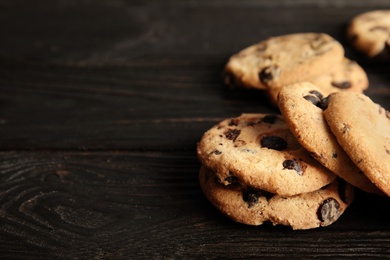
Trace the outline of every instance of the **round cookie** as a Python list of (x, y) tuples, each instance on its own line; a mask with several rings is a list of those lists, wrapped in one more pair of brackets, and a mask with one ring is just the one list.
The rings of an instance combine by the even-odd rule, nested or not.
[(248, 47), (232, 56), (227, 63), (224, 70), (225, 83), (229, 85), (234, 85), (251, 88), (263, 89), (280, 87), (283, 85), (298, 82), (304, 79), (317, 76), (329, 70), (343, 59), (344, 51), (342, 45), (329, 35), (322, 33), (295, 33), (269, 38), (254, 45)]
[(347, 35), (350, 41), (354, 48), (363, 53), (367, 56), (371, 58), (379, 56), (385, 56), (390, 57), (389, 53), (390, 41), (390, 10), (374, 10), (376, 11), (371, 11), (355, 16), (350, 22), (347, 29)]
[(308, 82), (303, 82), (283, 87), (280, 91), (278, 98), (278, 105), (280, 110), (288, 125), (290, 130), (297, 139), (311, 154), (315, 159), (334, 173), (349, 183), (367, 192), (371, 193), (382, 194), (378, 188), (369, 180), (353, 162), (338, 143), (336, 138), (331, 131), (325, 120), (321, 106), (321, 102), (323, 98), (322, 91), (314, 85)]
[(379, 105), (373, 102), (370, 98), (363, 94), (348, 92), (338, 92), (330, 95), (327, 99), (327, 107), (324, 111), (325, 118), (331, 130), (336, 137), (339, 143), (352, 160), (373, 183), (390, 197), (390, 116), (389, 112)]
[[(331, 93), (341, 91), (352, 91), (356, 92), (361, 93), (368, 88), (369, 84), (368, 77), (366, 73), (362, 67), (357, 63), (345, 57), (340, 64), (334, 64), (334, 68), (328, 72), (316, 77), (304, 80), (313, 84), (319, 88), (324, 96), (327, 96)], [(266, 92), (271, 104), (277, 107), (277, 98), (280, 88), (270, 88), (266, 90)]]
[(286, 197), (272, 194), (258, 189), (254, 189), (237, 183), (226, 186), (219, 183), (215, 173), (203, 166), (202, 166), (199, 173), (199, 180), (202, 191), (210, 202), (225, 215), (234, 221), (250, 225), (260, 225), (265, 222), (269, 221), (275, 225), (282, 225), (289, 226), (295, 230), (310, 229), (320, 227), (327, 226), (333, 223), (339, 218), (354, 199), (354, 192), (353, 187), (342, 180), (336, 179), (330, 184), (316, 191)]
[(216, 172), (221, 183), (227, 185), (237, 181), (244, 184), (276, 194), (288, 196), (316, 190), (334, 180), (336, 176), (310, 156), (308, 152), (304, 149), (292, 134), (283, 118), (276, 114), (243, 114), (238, 117), (224, 120), (206, 132), (198, 144), (197, 151), (198, 157), (202, 164)]

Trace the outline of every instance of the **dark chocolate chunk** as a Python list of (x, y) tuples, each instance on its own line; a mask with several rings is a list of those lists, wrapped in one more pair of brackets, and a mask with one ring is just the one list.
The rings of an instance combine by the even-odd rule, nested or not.
[(308, 92), (312, 95), (308, 95), (304, 96), (304, 100), (305, 99), (312, 103), (316, 106), (321, 108), (320, 105), (321, 101), (323, 97), (323, 96), (319, 91), (313, 90)]
[(263, 137), (260, 142), (262, 147), (263, 147), (280, 151), (286, 148), (287, 148), (287, 144), (286, 140), (280, 137), (276, 136), (263, 136)]
[(225, 181), (229, 184), (237, 183), (238, 182), (238, 178), (236, 176), (232, 175), (227, 177), (226, 176)]
[(235, 141), (239, 135), (241, 131), (237, 129), (228, 129), (225, 133), (225, 137), (230, 140)]
[(271, 66), (266, 67), (259, 72), (259, 78), (262, 83), (266, 85), (271, 81), (278, 77), (280, 74), (280, 69), (279, 67), (275, 65), (271, 65)]
[(305, 98), (303, 99), (305, 99), (310, 102), (316, 106), (318, 106), (319, 105), (321, 101), (317, 96), (313, 95), (307, 95), (303, 97)]
[(318, 219), (326, 224), (328, 224), (332, 223), (338, 219), (341, 213), (340, 210), (340, 205), (338, 201), (336, 199), (332, 198), (327, 198), (329, 199), (324, 200), (320, 206), (319, 207), (317, 213)]
[(338, 156), (336, 152), (333, 152), (332, 154), (332, 158), (337, 158), (337, 156)]
[(329, 97), (324, 97), (326, 98), (321, 99), (321, 101), (318, 105), (322, 110), (326, 110), (328, 107)]
[(250, 190), (244, 190), (243, 193), (243, 200), (247, 203), (249, 208), (257, 204), (260, 196), (261, 195), (260, 192), (254, 190), (248, 189)]
[(286, 160), (283, 162), (283, 166), (284, 168), (282, 169), (294, 170), (296, 171), (298, 175), (302, 175), (303, 173), (302, 169), (300, 165), (297, 161), (293, 160)]
[(332, 86), (342, 89), (346, 89), (351, 87), (351, 82), (349, 81), (344, 81), (338, 82), (332, 81), (331, 84)]
[(309, 90), (309, 93), (314, 95), (320, 99), (324, 98), (323, 97), (323, 96), (319, 91), (315, 90), (311, 90), (310, 92)]
[(266, 115), (266, 116), (262, 118), (260, 122), (268, 123), (270, 124), (274, 124), (277, 120), (278, 119), (277, 115)]

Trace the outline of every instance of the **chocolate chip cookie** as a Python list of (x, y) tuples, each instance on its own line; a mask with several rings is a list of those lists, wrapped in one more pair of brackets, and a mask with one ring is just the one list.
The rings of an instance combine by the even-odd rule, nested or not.
[(224, 120), (213, 127), (204, 134), (197, 146), (198, 157), (202, 164), (216, 172), (220, 182), (227, 185), (237, 182), (259, 189), (280, 195), (287, 196), (314, 191), (328, 184), (336, 178), (334, 174), (310, 156), (308, 151), (302, 147), (298, 141), (290, 131), (283, 117), (277, 114), (242, 114), (241, 116)]
[(382, 194), (378, 188), (370, 181), (352, 161), (339, 144), (336, 138), (329, 128), (324, 117), (322, 107), (326, 106), (322, 91), (314, 85), (308, 82), (303, 82), (284, 87), (279, 91), (278, 104), (279, 108), (291, 131), (298, 140), (310, 153), (315, 159), (334, 173), (349, 183), (367, 192), (372, 193)]
[(319, 76), (324, 71), (328, 71), (335, 65), (342, 61), (344, 54), (344, 50), (341, 44), (329, 35), (322, 33), (296, 33), (272, 37), (248, 47), (232, 56), (227, 63), (224, 70), (225, 84), (259, 89), (278, 88), (284, 85), (302, 81), (302, 80)]
[(330, 95), (327, 99), (327, 105), (324, 111), (325, 118), (331, 130), (336, 137), (338, 142), (355, 164), (376, 186), (390, 197), (390, 116), (389, 112), (379, 105), (373, 102), (370, 98), (363, 94), (348, 92), (338, 92)]
[(350, 41), (353, 47), (367, 56), (371, 58), (376, 57), (385, 57), (389, 60), (390, 56), (390, 10), (376, 10), (372, 11), (366, 12), (356, 16), (351, 20), (347, 29), (347, 34)]
[(236, 183), (226, 186), (221, 184), (214, 172), (202, 166), (199, 173), (199, 181), (203, 192), (209, 201), (219, 210), (228, 217), (238, 222), (250, 225), (260, 225), (267, 221), (269, 221), (275, 225), (284, 225), (296, 230), (309, 229), (327, 226), (335, 222), (343, 213), (353, 200), (354, 196), (354, 191), (352, 186), (341, 180), (336, 179), (328, 185), (318, 190), (293, 196), (283, 196), (272, 194), (268, 192)]

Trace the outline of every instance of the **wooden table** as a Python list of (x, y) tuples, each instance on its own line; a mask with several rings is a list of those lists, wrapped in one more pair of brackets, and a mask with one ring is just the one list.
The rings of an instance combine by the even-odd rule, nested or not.
[(352, 50), (345, 39), (345, 27), (350, 18), (368, 10), (390, 8), (390, 2), (377, 0), (270, 1), (174, 0), (129, 1), (121, 0), (74, 1), (56, 0), (0, 0), (0, 257), (20, 259), (43, 258), (79, 259), (242, 258), (303, 258), (318, 257), (343, 258), (347, 257), (360, 258), (388, 257), (390, 249), (389, 199), (358, 193), (354, 203), (337, 222), (329, 227), (304, 231), (293, 231), (287, 227), (267, 225), (255, 227), (238, 224), (226, 218), (209, 203), (201, 192), (197, 177), (200, 165), (196, 156), (196, 145), (203, 133), (220, 120), (247, 112), (279, 112), (268, 103), (263, 93), (254, 90), (230, 89), (223, 84), (220, 73), (229, 56), (241, 49), (268, 37), (295, 32), (326, 32), (345, 45), (346, 56), (360, 63), (369, 76), (370, 86), (366, 94), (385, 108), (390, 110), (390, 64), (370, 62)]

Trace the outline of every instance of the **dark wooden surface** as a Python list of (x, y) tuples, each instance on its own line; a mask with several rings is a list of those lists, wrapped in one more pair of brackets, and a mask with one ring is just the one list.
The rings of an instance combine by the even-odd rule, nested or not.
[(358, 192), (355, 202), (335, 224), (325, 228), (303, 231), (293, 231), (286, 227), (267, 225), (252, 227), (232, 222), (213, 208), (200, 191), (197, 179), (199, 163), (196, 157), (196, 144), (204, 132), (220, 120), (247, 112), (277, 112), (258, 91), (225, 88), (220, 77), (221, 70), (230, 55), (247, 46), (270, 36), (296, 32), (326, 32), (345, 45), (347, 57), (358, 61), (367, 72), (371, 83), (366, 95), (390, 110), (390, 65), (367, 61), (348, 46), (344, 34), (347, 21), (355, 15), (373, 9), (390, 8), (390, 1), (349, 1), (329, 0), (317, 1), (213, 0), (163, 1), (87, 0), (83, 1), (63, 0), (0, 0), (0, 258), (9, 259), (53, 258), (70, 259), (249, 258), (309, 258), (313, 257), (346, 258), (386, 258), (390, 252), (389, 199), (373, 197)]

